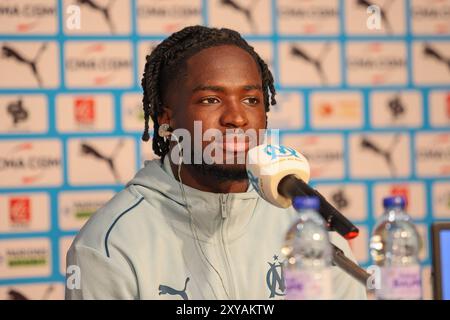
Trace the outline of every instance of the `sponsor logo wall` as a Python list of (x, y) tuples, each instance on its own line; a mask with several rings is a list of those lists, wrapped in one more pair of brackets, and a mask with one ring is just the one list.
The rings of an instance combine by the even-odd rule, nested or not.
[[(151, 145), (139, 141), (143, 125), (140, 82), (146, 55), (166, 36), (184, 26), (198, 24), (233, 28), (241, 32), (267, 62), (275, 75), (278, 105), (273, 107), (269, 117), (269, 127), (282, 129), (282, 143), (296, 147), (311, 160), (313, 184), (337, 207), (361, 228), (361, 236), (350, 244), (363, 267), (371, 264), (367, 243), (375, 220), (381, 213), (381, 200), (384, 196), (402, 194), (408, 199), (408, 209), (425, 241), (421, 255), (424, 271), (425, 296), (430, 297), (429, 275), (430, 271), (429, 226), (433, 221), (450, 219), (450, 0), (431, 1), (421, 0), (371, 1), (381, 7), (383, 14), (381, 30), (368, 30), (366, 23), (368, 17), (364, 1), (350, 0), (293, 1), (289, 0), (221, 0), (168, 1), (146, 0), (115, 1), (107, 0), (78, 1), (72, 0), (8, 0), (0, 3), (0, 168), (0, 299), (63, 299), (65, 253), (76, 233), (93, 213), (121, 189), (146, 160), (153, 157)], [(80, 13), (80, 29), (68, 22), (76, 12)]]

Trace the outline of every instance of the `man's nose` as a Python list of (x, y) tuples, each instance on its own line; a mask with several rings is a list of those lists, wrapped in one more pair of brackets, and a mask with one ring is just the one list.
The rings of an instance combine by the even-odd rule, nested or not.
[(247, 114), (246, 113), (245, 106), (239, 101), (233, 101), (235, 100), (229, 102), (223, 110), (221, 118), (221, 126), (228, 128), (242, 128), (246, 126), (248, 122)]

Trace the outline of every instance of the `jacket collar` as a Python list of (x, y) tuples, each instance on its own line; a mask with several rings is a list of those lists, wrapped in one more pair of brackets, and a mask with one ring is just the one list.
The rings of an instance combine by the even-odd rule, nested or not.
[[(259, 196), (250, 184), (248, 190), (242, 193), (216, 193), (201, 191), (183, 184), (184, 190), (191, 214), (199, 237), (206, 241), (212, 237), (217, 236), (217, 232), (222, 232), (225, 241), (231, 241), (242, 235), (254, 215)], [(173, 174), (168, 157), (165, 157), (163, 162), (158, 159), (146, 161), (143, 167), (127, 185), (139, 185), (145, 187), (141, 191), (143, 195), (151, 204), (154, 200), (150, 191), (157, 192), (164, 196), (168, 201), (172, 201), (186, 208), (186, 204), (180, 184)], [(189, 223), (188, 211), (185, 209), (181, 211), (184, 219), (181, 221), (185, 224)], [(170, 208), (174, 205), (162, 204), (162, 208)]]

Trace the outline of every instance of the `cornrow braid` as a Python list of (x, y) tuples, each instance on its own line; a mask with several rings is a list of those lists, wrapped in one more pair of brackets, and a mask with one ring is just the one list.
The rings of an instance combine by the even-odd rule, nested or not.
[(253, 57), (259, 68), (261, 74), (264, 102), (266, 112), (270, 111), (270, 105), (276, 105), (275, 95), (276, 94), (273, 77), (267, 65), (249, 44), (243, 39), (239, 33), (233, 30), (225, 28), (212, 28), (196, 25), (198, 26), (190, 26), (172, 34), (158, 45), (147, 57), (141, 84), (143, 89), (143, 105), (145, 124), (142, 140), (147, 142), (150, 138), (149, 131), (149, 119), (151, 118), (154, 124), (154, 136), (152, 140), (152, 147), (155, 154), (162, 157), (169, 151), (169, 142), (157, 134), (159, 128), (158, 117), (163, 111), (162, 93), (167, 87), (169, 82), (178, 77), (184, 66), (183, 64), (193, 55), (204, 49), (220, 45), (231, 44), (239, 47), (245, 50)]

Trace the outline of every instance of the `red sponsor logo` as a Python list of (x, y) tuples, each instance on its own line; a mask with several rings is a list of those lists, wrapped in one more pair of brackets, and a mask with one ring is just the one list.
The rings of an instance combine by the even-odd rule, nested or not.
[(14, 197), (10, 198), (9, 205), (9, 211), (10, 221), (15, 224), (26, 224), (30, 222), (31, 218), (31, 203), (30, 198), (26, 197)]
[(306, 136), (303, 141), (303, 144), (306, 145), (315, 145), (319, 143), (319, 139), (321, 139), (317, 136)]
[(369, 44), (369, 48), (370, 52), (374, 53), (378, 53), (383, 51), (383, 45), (379, 42), (374, 42)]
[(86, 47), (84, 51), (87, 54), (96, 53), (105, 51), (105, 45), (102, 43), (96, 43)]
[(434, 142), (437, 144), (446, 144), (450, 142), (450, 134), (444, 133), (440, 134), (439, 134), (435, 137)]
[(444, 23), (439, 23), (441, 24), (436, 24), (435, 28), (435, 32), (439, 34), (447, 34), (449, 31), (449, 27), (448, 25)]
[(406, 208), (408, 207), (410, 196), (410, 191), (408, 187), (409, 186), (401, 185), (395, 185), (391, 187), (391, 191), (390, 192), (391, 196), (400, 196), (404, 197), (406, 204)]
[(74, 102), (74, 114), (76, 122), (80, 124), (92, 124), (95, 120), (95, 100), (91, 97), (83, 97), (79, 98), (76, 98)]
[(304, 28), (304, 33), (310, 34), (315, 33), (317, 32), (317, 28), (315, 24), (305, 24), (303, 30)]
[(446, 99), (446, 113), (447, 119), (449, 119), (450, 121), (450, 93), (448, 93)]
[(114, 74), (112, 73), (109, 74), (104, 76), (97, 76), (93, 78), (93, 81), (95, 85), (104, 85), (110, 82), (111, 82), (114, 77)]
[(34, 29), (38, 26), (38, 24), (35, 20), (35, 22), (27, 23), (20, 23), (16, 25), (16, 30), (21, 33), (26, 33)]
[(169, 23), (171, 24), (167, 24), (164, 26), (164, 30), (167, 32), (171, 32), (170, 33), (174, 32), (179, 29), (181, 28), (181, 24), (179, 23)]
[(325, 103), (320, 106), (320, 115), (324, 117), (326, 117), (330, 116), (334, 113), (334, 109), (332, 105), (329, 103)]

